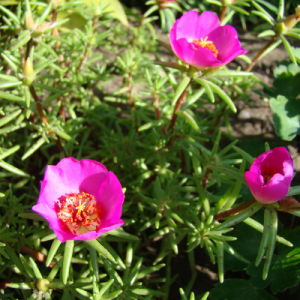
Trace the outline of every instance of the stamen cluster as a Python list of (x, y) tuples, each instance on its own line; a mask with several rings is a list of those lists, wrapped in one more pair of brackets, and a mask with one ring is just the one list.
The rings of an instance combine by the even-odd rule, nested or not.
[(213, 42), (211, 41), (207, 41), (207, 37), (208, 39), (207, 35), (203, 40), (203, 38), (199, 39), (193, 39), (193, 43), (195, 47), (196, 50), (200, 47), (206, 48), (211, 51), (212, 51), (215, 57), (217, 57), (218, 53), (218, 51), (215, 46)]
[(263, 168), (262, 171), (261, 175), (263, 176), (264, 180), (264, 184), (267, 184), (272, 177), (276, 174), (279, 173), (275, 168)]
[(80, 234), (94, 230), (98, 230), (100, 223), (101, 206), (96, 203), (94, 196), (84, 192), (79, 193), (72, 193), (64, 195), (57, 199), (54, 205), (54, 208), (58, 218), (61, 222), (70, 229), (72, 233), (76, 234)]

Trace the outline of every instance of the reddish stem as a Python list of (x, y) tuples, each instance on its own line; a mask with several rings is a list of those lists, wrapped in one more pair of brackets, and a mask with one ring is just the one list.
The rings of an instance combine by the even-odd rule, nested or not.
[(203, 179), (202, 182), (202, 186), (205, 190), (207, 182), (209, 174), (210, 174), (211, 170), (207, 168)]
[(228, 6), (223, 6), (222, 9), (220, 16), (220, 20), (221, 24), (224, 19), (226, 15), (227, 7)]
[(133, 35), (133, 37), (130, 44), (131, 44), (132, 48), (134, 46), (138, 37), (141, 26), (145, 18), (144, 16), (143, 16), (140, 21), (137, 27), (137, 33), (135, 38), (135, 35)]
[[(34, 88), (35, 87), (31, 85), (29, 88), (31, 94), (35, 101), (37, 109), (41, 119), (44, 124), (48, 124), (47, 118), (46, 117), (43, 111), (43, 109), (40, 101), (38, 96), (37, 96), (36, 92)], [(59, 138), (57, 137), (58, 138), (54, 140), (60, 151), (63, 152), (65, 157), (67, 157), (67, 153), (66, 153), (64, 148), (63, 147)], [(56, 136), (55, 133), (49, 130), (49, 134), (53, 135), (51, 136)]]
[(186, 101), (186, 97), (187, 91), (191, 84), (191, 81), (186, 88), (182, 93), (178, 99), (175, 106), (172, 117), (168, 130), (174, 131), (174, 127), (177, 119), (177, 112), (180, 111), (181, 107)]
[(37, 96), (36, 92), (34, 88), (35, 87), (31, 85), (29, 89), (30, 89), (30, 92), (32, 96), (35, 101), (37, 109), (41, 119), (44, 124), (48, 124), (48, 122), (46, 116), (44, 114), (42, 106), (38, 96)]
[(273, 37), (264, 45), (264, 46), (255, 57), (252, 62), (246, 69), (245, 71), (248, 72), (250, 72), (262, 55), (269, 47), (271, 45), (278, 39), (278, 35), (277, 35)]
[[(83, 63), (87, 56), (87, 52), (90, 45), (90, 43), (89, 41), (86, 45), (85, 49), (84, 54), (75, 72), (76, 76), (77, 75), (83, 64)], [(92, 28), (92, 36), (94, 33), (94, 31), (96, 27), (96, 23), (98, 19), (98, 18), (96, 15), (93, 19)]]
[[(25, 254), (29, 255), (35, 259), (36, 260), (44, 264), (46, 263), (46, 261), (47, 257), (43, 254), (40, 252), (25, 245), (24, 244), (21, 248), (21, 252), (25, 253)], [(56, 263), (52, 261), (49, 266), (50, 268), (54, 267)]]
[(129, 102), (131, 106), (132, 109), (135, 109), (135, 105), (134, 100), (132, 94), (132, 75), (130, 72), (128, 75), (128, 90)]
[[(153, 95), (153, 101), (154, 103), (156, 116), (159, 121), (161, 119), (160, 115), (159, 104), (159, 99), (157, 95), (156, 94), (155, 92)], [(163, 133), (165, 136), (167, 133), (164, 125), (163, 124), (161, 128)]]
[(214, 216), (214, 220), (219, 220), (236, 214), (247, 208), (256, 202), (256, 200), (254, 199), (245, 202), (233, 208), (219, 213)]

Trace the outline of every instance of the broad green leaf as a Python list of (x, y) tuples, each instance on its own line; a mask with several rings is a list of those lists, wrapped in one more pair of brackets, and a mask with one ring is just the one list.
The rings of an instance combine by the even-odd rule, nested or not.
[(112, 17), (118, 19), (123, 25), (128, 26), (128, 22), (127, 17), (121, 4), (119, 0), (83, 0), (82, 2), (86, 4), (89, 8), (93, 9), (96, 8), (100, 3), (102, 7), (105, 7), (104, 11), (105, 13), (109, 13)]
[(215, 287), (211, 290), (210, 295), (211, 300), (222, 300), (226, 299), (235, 300), (277, 300), (277, 299), (264, 290), (258, 289), (251, 285), (251, 284), (248, 280), (236, 279), (229, 279), (223, 283), (219, 283), (215, 285)]
[(274, 113), (273, 117), (276, 133), (283, 139), (289, 141), (293, 139), (299, 133), (300, 123), (300, 111), (299, 100), (294, 99), (290, 98), (289, 100), (283, 96), (279, 96), (275, 99), (273, 97), (270, 102), (270, 106)]
[(59, 27), (59, 31), (60, 30), (64, 32), (69, 32), (77, 28), (83, 31), (85, 30), (85, 25), (87, 24), (87, 20), (81, 15), (79, 13), (75, 13), (71, 12), (62, 11), (57, 14), (57, 21), (60, 21), (67, 18), (69, 19), (68, 22), (64, 23), (63, 26)]
[(289, 196), (298, 195), (300, 194), (300, 186), (295, 186), (291, 187), (287, 195), (285, 196)]
[(276, 69), (275, 67), (274, 73), (275, 79), (273, 83), (274, 89), (274, 94), (271, 95), (275, 97), (278, 95), (281, 95), (287, 97), (288, 99), (293, 98), (297, 98), (298, 95), (300, 95), (300, 87), (299, 83), (300, 79), (300, 66), (296, 66), (295, 64), (289, 62), (283, 61), (285, 62), (280, 63)]

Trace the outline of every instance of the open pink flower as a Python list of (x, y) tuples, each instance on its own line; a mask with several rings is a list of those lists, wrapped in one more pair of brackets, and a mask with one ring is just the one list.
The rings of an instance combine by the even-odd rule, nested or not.
[(236, 57), (243, 54), (247, 53), (248, 51), (241, 47), (235, 28), (229, 25), (221, 26), (220, 20), (218, 18), (213, 12), (207, 11), (203, 12), (200, 16), (197, 11), (189, 11), (176, 21), (170, 32), (170, 40), (171, 46), (176, 56), (183, 61), (192, 66), (199, 68), (205, 68), (222, 66), (228, 63)]
[(245, 179), (253, 195), (257, 201), (266, 204), (278, 201), (285, 197), (288, 192), (294, 172), (293, 161), (289, 153), (285, 147), (277, 147), (262, 154), (254, 161), (250, 168), (250, 171), (245, 172)]
[(120, 219), (122, 212), (122, 205), (124, 201), (124, 196), (120, 182), (112, 172), (108, 172), (104, 165), (94, 160), (84, 159), (79, 162), (74, 158), (64, 158), (55, 166), (49, 165), (46, 169), (43, 182), (41, 180), (41, 190), (37, 205), (33, 206), (31, 209), (40, 214), (49, 222), (51, 227), (61, 242), (69, 240), (91, 240), (95, 239), (104, 233), (117, 228), (125, 223)]

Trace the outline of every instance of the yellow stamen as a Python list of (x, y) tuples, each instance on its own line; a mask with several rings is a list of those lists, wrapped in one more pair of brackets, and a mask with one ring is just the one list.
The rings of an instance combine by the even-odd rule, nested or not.
[(194, 44), (196, 50), (200, 47), (206, 48), (211, 51), (212, 51), (215, 57), (217, 57), (218, 53), (218, 51), (215, 46), (213, 42), (211, 41), (207, 41), (208, 36), (207, 38), (206, 36), (203, 40), (203, 38), (199, 39), (193, 39), (192, 43)]
[(100, 223), (100, 217), (102, 213), (102, 209), (99, 204), (97, 204), (93, 196), (87, 193), (81, 192), (79, 193), (73, 193), (62, 196), (56, 200), (54, 207), (58, 218), (63, 226), (64, 227), (69, 229), (73, 233), (77, 235), (88, 232), (98, 230)]

